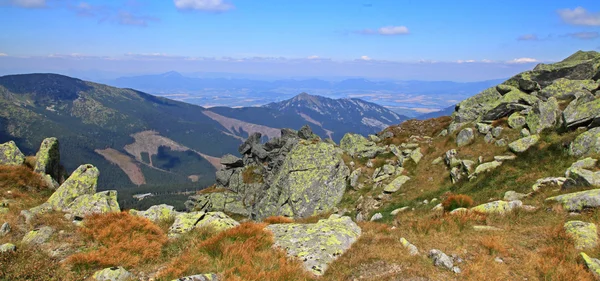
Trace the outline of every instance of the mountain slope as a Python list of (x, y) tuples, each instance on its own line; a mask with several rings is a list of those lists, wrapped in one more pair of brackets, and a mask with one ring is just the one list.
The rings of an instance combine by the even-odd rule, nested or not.
[[(219, 157), (227, 153), (236, 153), (240, 140), (223, 133), (225, 129), (218, 123), (202, 113), (202, 107), (160, 98), (130, 89), (120, 89), (55, 74), (26, 74), (0, 77), (0, 143), (14, 138), (27, 155), (34, 153), (45, 136), (59, 136), (63, 153), (62, 161), (68, 171), (73, 171), (80, 163), (92, 163), (104, 171), (99, 180), (99, 189), (119, 189), (130, 188), (140, 185), (157, 193), (199, 188), (213, 183), (215, 167), (202, 154)], [(196, 182), (190, 180), (190, 176), (198, 176)], [(128, 169), (137, 175), (125, 173)], [(139, 154), (132, 154), (132, 147)]]

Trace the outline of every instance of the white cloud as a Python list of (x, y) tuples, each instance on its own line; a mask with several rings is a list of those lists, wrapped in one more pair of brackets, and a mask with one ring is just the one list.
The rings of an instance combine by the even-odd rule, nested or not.
[(569, 24), (575, 25), (594, 26), (600, 26), (600, 13), (592, 13), (588, 11), (582, 7), (577, 7), (574, 9), (561, 9), (557, 11), (557, 12), (563, 21)]
[(195, 10), (217, 12), (221, 12), (233, 9), (235, 6), (224, 0), (174, 0), (174, 3), (177, 9), (184, 10)]
[(578, 39), (585, 39), (583, 40), (595, 39), (599, 37), (600, 37), (600, 33), (596, 32), (579, 32), (575, 33), (570, 33), (566, 35), (566, 36)]
[(7, 56), (9, 56), (5, 53), (0, 53), (0, 57)]
[(535, 63), (539, 61), (537, 59), (524, 57), (525, 58), (520, 58), (514, 59), (510, 61), (506, 62), (508, 63), (513, 64), (520, 64), (531, 63)]
[(310, 60), (315, 60), (320, 59), (320, 57), (316, 55), (313, 55), (308, 57), (306, 58)]
[(409, 31), (407, 27), (405, 26), (386, 26), (378, 29), (378, 33), (381, 35), (396, 35), (409, 34)]
[(12, 0), (10, 1), (13, 5), (25, 8), (42, 8), (46, 6), (46, 0)]
[(362, 56), (361, 55), (360, 60), (366, 61), (370, 61), (373, 59), (367, 56)]

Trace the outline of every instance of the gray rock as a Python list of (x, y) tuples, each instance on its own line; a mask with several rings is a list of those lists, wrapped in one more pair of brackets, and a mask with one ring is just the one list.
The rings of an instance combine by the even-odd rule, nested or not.
[(132, 277), (133, 279), (133, 275), (122, 267), (109, 267), (111, 268), (106, 268), (102, 270), (95, 272), (92, 278), (95, 280), (100, 281), (124, 281), (131, 280)]
[(516, 129), (520, 129), (524, 127), (526, 124), (526, 117), (523, 116), (519, 113), (514, 113), (508, 117), (508, 124), (510, 128)]
[(595, 187), (600, 186), (600, 172), (593, 172), (589, 170), (576, 168), (573, 168), (568, 170), (569, 178), (565, 182), (562, 187), (566, 189), (573, 187), (582, 186), (593, 186)]
[(47, 138), (43, 140), (43, 141), (36, 155), (36, 163), (34, 169), (34, 171), (43, 175), (48, 175), (55, 181), (60, 181), (60, 160), (59, 143), (58, 139), (54, 138)]
[(499, 156), (494, 156), (494, 160), (502, 162), (507, 161), (515, 160), (518, 157), (515, 155), (503, 155)]
[(499, 138), (501, 136), (503, 129), (503, 127), (497, 126), (499, 127), (494, 127), (491, 132), (493, 137), (495, 138)]
[(370, 159), (375, 157), (379, 154), (383, 153), (386, 151), (385, 147), (378, 146), (373, 142), (368, 140), (361, 135), (357, 134), (346, 133), (340, 142), (340, 148), (353, 157), (357, 157), (368, 158)]
[(19, 149), (16, 145), (14, 141), (10, 141), (6, 143), (0, 144), (0, 165), (18, 166), (23, 164), (25, 160), (25, 156)]
[(369, 135), (368, 137), (370, 138), (368, 139), (376, 143), (381, 142), (381, 140), (378, 136), (374, 135)]
[(15, 252), (16, 250), (16, 246), (13, 244), (9, 243), (5, 243), (5, 244), (0, 245), (0, 253)]
[(480, 134), (486, 135), (487, 133), (491, 131), (493, 127), (491, 125), (483, 123), (477, 123), (476, 126), (476, 128)]
[(443, 162), (444, 161), (442, 157), (437, 157), (437, 158), (433, 160), (431, 164), (433, 165), (437, 165)]
[(395, 216), (400, 213), (406, 211), (410, 209), (410, 207), (406, 206), (404, 207), (398, 208), (394, 210), (390, 213), (393, 216)]
[(473, 129), (471, 128), (466, 128), (462, 130), (461, 130), (457, 136), (456, 141), (456, 142), (459, 147), (464, 146), (469, 144), (474, 140), (474, 136)]
[(257, 145), (260, 145), (262, 134), (257, 132), (250, 135), (238, 149), (238, 150), (242, 155), (250, 153), (253, 147)]
[(572, 238), (575, 244), (575, 248), (579, 250), (590, 250), (596, 248), (599, 244), (598, 240), (597, 226), (593, 223), (589, 223), (581, 221), (567, 221), (564, 225), (565, 232)]
[(383, 216), (381, 213), (377, 213), (375, 214), (371, 217), (370, 221), (375, 221), (380, 220), (384, 217)]
[(360, 168), (358, 168), (353, 171), (350, 176), (350, 185), (351, 187), (356, 189), (358, 187), (358, 183), (359, 177), (360, 177), (362, 172)]
[(441, 267), (450, 270), (452, 270), (454, 266), (453, 262), (451, 258), (441, 251), (436, 249), (432, 249), (431, 251), (430, 249), (428, 256), (433, 262), (435, 267)]
[(522, 138), (513, 142), (508, 145), (510, 150), (515, 153), (520, 153), (524, 152), (534, 145), (539, 141), (539, 136), (537, 135), (533, 135), (528, 137)]
[(394, 166), (387, 164), (386, 163), (383, 167), (382, 171), (384, 174), (391, 175), (395, 173), (396, 172), (396, 168)]
[(312, 130), (309, 125), (304, 125), (298, 132), (298, 136), (302, 139), (303, 139), (307, 140), (312, 138), (316, 135), (312, 132)]
[(495, 144), (497, 146), (502, 147), (507, 146), (507, 141), (504, 139), (500, 139), (496, 141)]
[(144, 211), (139, 211), (132, 209), (128, 212), (133, 215), (143, 217), (148, 219), (154, 222), (167, 221), (175, 218), (179, 213), (175, 210), (173, 206), (168, 205), (164, 204), (156, 205), (150, 207)]
[(566, 176), (568, 177), (570, 176), (569, 171), (571, 169), (577, 168), (578, 169), (593, 169), (595, 168), (597, 164), (597, 160), (593, 158), (589, 157), (587, 157), (587, 158), (579, 160), (572, 164), (568, 170), (567, 168)]
[(269, 225), (265, 228), (274, 234), (274, 247), (280, 248), (286, 251), (287, 255), (298, 259), (303, 262), (304, 268), (315, 275), (319, 276), (324, 274), (327, 269), (328, 265), (348, 250), (351, 246), (361, 236), (361, 229), (348, 217), (341, 217), (337, 215), (332, 215), (327, 219), (323, 219), (314, 224), (296, 224), (298, 223)]
[(563, 208), (569, 211), (580, 211), (586, 208), (593, 208), (600, 207), (600, 189), (591, 189), (593, 190), (588, 190), (551, 197), (546, 199), (546, 201), (551, 202), (556, 202), (562, 204)]
[(48, 205), (50, 205), (52, 209), (61, 211), (70, 205), (77, 198), (82, 195), (93, 195), (96, 191), (99, 174), (99, 170), (91, 164), (86, 164), (78, 167), (70, 176), (50, 197), (47, 201)]
[(594, 123), (598, 123), (598, 118), (600, 115), (600, 99), (596, 99), (589, 101), (582, 97), (581, 97), (571, 102), (563, 112), (562, 116), (563, 122), (563, 126), (568, 129), (573, 129), (587, 124)]
[(117, 200), (117, 191), (113, 190), (110, 190), (97, 193), (92, 195), (88, 194), (85, 194), (78, 197), (65, 208), (61, 211), (74, 215), (76, 217), (83, 218), (90, 215), (95, 214), (102, 214), (120, 212), (120, 207)]
[(600, 127), (596, 127), (589, 130), (581, 134), (570, 144), (569, 148), (568, 153), (573, 156), (579, 157), (592, 154), (600, 153)]
[(421, 152), (420, 148), (416, 148), (410, 153), (410, 157), (417, 165), (420, 162), (423, 156), (423, 154)]
[(484, 140), (487, 143), (494, 143), (495, 141), (495, 140), (491, 132), (489, 132), (485, 135)]
[(520, 133), (520, 137), (523, 138), (531, 136), (531, 135), (530, 131), (526, 128), (522, 128), (524, 129), (521, 129)]
[(560, 177), (545, 177), (547, 178), (542, 178), (537, 180), (535, 184), (531, 187), (533, 191), (538, 191), (549, 186), (555, 186), (560, 187), (564, 184), (567, 179), (568, 178)]
[(389, 184), (384, 188), (384, 192), (389, 193), (394, 193), (401, 189), (402, 186), (409, 180), (410, 180), (410, 177), (402, 175), (395, 179)]
[(227, 186), (229, 183), (230, 179), (234, 172), (234, 170), (228, 169), (226, 170), (221, 170), (217, 171), (215, 175), (217, 184), (224, 186)]
[(506, 191), (503, 198), (505, 201), (509, 201), (520, 200), (529, 196), (529, 194), (517, 193), (519, 192), (511, 191)]
[(207, 273), (209, 274), (201, 274), (184, 277), (177, 279), (171, 281), (218, 281), (220, 280), (217, 274), (211, 273)]
[(491, 161), (493, 162), (488, 162), (478, 165), (474, 172), (469, 176), (474, 177), (480, 174), (488, 172), (502, 165), (502, 162), (496, 161)]
[(220, 159), (220, 163), (223, 165), (230, 167), (242, 167), (243, 165), (243, 160), (240, 158), (231, 154), (226, 154)]
[(418, 248), (403, 237), (399, 239), (401, 240), (400, 241), (403, 246), (404, 247), (408, 250), (410, 255), (413, 256), (415, 256), (419, 254), (419, 252)]
[(447, 133), (452, 133), (456, 131), (465, 125), (466, 124), (460, 123), (456, 123), (454, 122), (450, 124), (447, 130), (449, 132)]
[(8, 222), (4, 222), (0, 228), (0, 237), (6, 236), (11, 230), (11, 228)]
[(177, 215), (174, 223), (169, 229), (168, 234), (169, 238), (176, 238), (183, 234), (193, 230), (191, 229), (206, 227), (211, 228), (215, 231), (220, 232), (237, 226), (240, 224), (222, 212), (194, 212), (190, 213), (181, 213)]
[(460, 159), (458, 157), (458, 153), (456, 149), (452, 149), (448, 151), (447, 151), (444, 156), (444, 160), (447, 166), (450, 167), (455, 167), (460, 165), (461, 163)]
[(26, 244), (37, 245), (46, 243), (54, 233), (55, 230), (51, 227), (47, 226), (43, 226), (43, 227), (33, 230), (28, 233), (23, 237), (22, 242), (24, 244)]
[(548, 128), (552, 128), (556, 126), (560, 115), (560, 111), (558, 102), (555, 97), (551, 97), (547, 102), (539, 101), (532, 107), (532, 110), (526, 119), (527, 125), (530, 131), (535, 134), (539, 134), (543, 130)]

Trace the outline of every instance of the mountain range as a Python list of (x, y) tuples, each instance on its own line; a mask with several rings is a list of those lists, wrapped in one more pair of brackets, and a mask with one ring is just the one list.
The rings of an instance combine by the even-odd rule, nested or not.
[(251, 133), (260, 132), (265, 140), (279, 136), (281, 128), (298, 128), (309, 123), (314, 132), (323, 138), (339, 141), (346, 132), (352, 131), (366, 135), (375, 133), (390, 125), (400, 123), (409, 118), (397, 114), (379, 105), (358, 99), (332, 99), (303, 93), (291, 99), (258, 107), (233, 108), (223, 107), (206, 108), (144, 93), (136, 90), (117, 88), (55, 74), (24, 74), (0, 77), (0, 142), (15, 140), (24, 153), (31, 155), (36, 152), (40, 143), (46, 136), (58, 136), (61, 142), (62, 161), (67, 171), (73, 171), (80, 163), (92, 163), (102, 171), (99, 181), (99, 189), (120, 189), (122, 204), (129, 206), (140, 204), (130, 195), (149, 192), (161, 195), (161, 200), (184, 198), (184, 192), (203, 188), (215, 182), (214, 173), (220, 167), (219, 158), (227, 153), (238, 154), (237, 148)]

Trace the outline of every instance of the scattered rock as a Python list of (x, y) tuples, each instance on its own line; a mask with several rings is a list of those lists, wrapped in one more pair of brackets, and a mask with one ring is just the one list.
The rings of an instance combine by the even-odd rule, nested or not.
[(404, 207), (398, 208), (394, 210), (390, 213), (393, 216), (395, 216), (400, 213), (404, 212), (410, 209), (410, 207), (406, 206)]
[(232, 228), (239, 225), (239, 223), (228, 216), (221, 212), (194, 212), (190, 213), (181, 213), (177, 215), (174, 223), (169, 229), (168, 234), (169, 238), (175, 238), (182, 234), (186, 233), (195, 228), (207, 227), (219, 232)]
[(177, 279), (171, 281), (218, 281), (220, 280), (217, 274), (211, 273), (207, 273), (209, 274), (201, 274), (184, 277)]
[(559, 187), (563, 185), (567, 179), (568, 178), (560, 177), (545, 177), (547, 178), (542, 178), (537, 180), (535, 184), (532, 186), (532, 190), (536, 192), (543, 188), (550, 186), (557, 186)]
[(485, 135), (491, 131), (493, 127), (491, 125), (483, 123), (477, 123), (476, 126), (476, 128), (480, 134)]
[(9, 243), (5, 243), (5, 244), (0, 245), (0, 253), (15, 252), (16, 250), (16, 246), (13, 244)]
[(497, 161), (502, 162), (507, 161), (514, 160), (518, 157), (515, 155), (503, 155), (501, 156), (494, 156), (494, 160)]
[(404, 185), (409, 179), (410, 181), (410, 177), (402, 175), (395, 179), (389, 184), (385, 187), (383, 191), (387, 193), (394, 193), (401, 189), (402, 185)]
[(240, 158), (231, 154), (226, 154), (220, 159), (220, 163), (223, 165), (234, 168), (235, 167), (242, 167), (243, 165), (243, 160)]
[(574, 240), (575, 244), (575, 248), (579, 250), (592, 249), (596, 248), (598, 245), (598, 237), (596, 224), (579, 221), (567, 221), (564, 225), (565, 232)]
[(598, 279), (600, 279), (600, 260), (599, 260), (595, 258), (590, 258), (586, 253), (582, 252), (580, 254), (590, 272)]
[(563, 205), (563, 208), (569, 211), (580, 211), (586, 208), (595, 208), (600, 206), (600, 189), (593, 189), (589, 190), (566, 194), (561, 195), (553, 197), (547, 198), (546, 201), (554, 201), (559, 203)]
[(314, 224), (299, 224), (295, 223), (270, 225), (265, 228), (274, 233), (274, 246), (285, 250), (288, 256), (298, 258), (303, 262), (305, 269), (314, 274), (319, 276), (324, 274), (329, 264), (343, 254), (358, 239), (361, 234), (361, 229), (348, 217), (341, 217), (337, 215), (332, 215), (327, 219), (323, 219)]
[(596, 127), (589, 130), (581, 134), (570, 144), (569, 148), (568, 153), (573, 156), (579, 157), (587, 155), (600, 153), (600, 127)]
[(526, 124), (526, 118), (519, 113), (514, 113), (508, 117), (508, 124), (510, 128), (516, 129), (520, 129), (524, 127)]
[(529, 196), (529, 194), (518, 193), (514, 191), (506, 191), (503, 199), (506, 201), (509, 201), (520, 200)]
[(0, 228), (0, 237), (6, 236), (11, 230), (11, 228), (8, 222), (4, 222)]
[(82, 195), (91, 195), (95, 194), (96, 190), (99, 173), (97, 168), (90, 164), (86, 164), (78, 167), (71, 175), (50, 197), (47, 202), (54, 210), (62, 210), (66, 208), (78, 197)]
[(413, 256), (415, 256), (419, 254), (418, 248), (403, 237), (400, 239), (401, 244), (408, 250), (410, 255)]
[(360, 168), (356, 169), (350, 174), (350, 186), (355, 189), (357, 189), (359, 182), (358, 182), (360, 175), (361, 177), (362, 172)]
[(373, 142), (368, 140), (361, 135), (358, 134), (346, 133), (340, 142), (340, 148), (347, 152), (350, 156), (354, 157), (373, 158), (380, 154), (385, 152), (385, 148), (378, 146)]
[(14, 141), (10, 141), (6, 143), (0, 144), (0, 165), (18, 166), (23, 164), (25, 160), (25, 156), (19, 149), (16, 145)]
[(502, 162), (498, 161), (491, 161), (493, 162), (488, 162), (478, 165), (474, 172), (470, 175), (470, 178), (476, 177), (478, 175), (495, 169), (502, 165)]
[(431, 164), (433, 165), (437, 165), (443, 162), (443, 158), (441, 157), (437, 157), (437, 158), (433, 160)]
[(456, 141), (456, 142), (459, 147), (464, 146), (469, 144), (474, 140), (474, 136), (473, 129), (471, 128), (466, 128), (462, 130), (461, 130), (457, 136)]
[(449, 270), (452, 270), (454, 266), (453, 262), (451, 258), (441, 251), (436, 249), (433, 249), (429, 251), (428, 257), (433, 260), (434, 266), (439, 267), (445, 268)]
[(519, 200), (508, 201), (504, 201), (498, 200), (500, 201), (496, 201), (487, 203), (479, 205), (470, 209), (474, 211), (487, 214), (498, 214), (502, 215), (507, 213), (515, 209), (520, 208), (523, 206), (522, 202)]
[(504, 139), (500, 139), (496, 141), (495, 144), (495, 145), (499, 147), (503, 147), (507, 146), (507, 141)]
[(503, 231), (503, 229), (491, 226), (483, 225), (476, 225), (472, 228), (476, 231)]
[(27, 244), (37, 245), (46, 243), (54, 233), (55, 230), (51, 227), (47, 226), (43, 226), (43, 227), (33, 230), (29, 232), (23, 237), (22, 242), (22, 243)]
[(129, 280), (134, 277), (133, 276), (133, 275), (122, 267), (113, 267), (109, 268), (106, 268), (102, 270), (95, 272), (93, 275), (94, 280), (101, 281), (125, 281)]
[(420, 162), (423, 156), (423, 154), (421, 152), (420, 148), (417, 148), (413, 150), (410, 155), (410, 157), (417, 165)]
[(93, 195), (87, 194), (82, 195), (78, 197), (63, 210), (64, 211), (73, 215), (76, 217), (82, 218), (94, 214), (101, 214), (119, 212), (121, 211), (117, 200), (117, 191), (113, 190), (109, 191), (105, 191), (94, 194)]
[(493, 137), (495, 138), (499, 138), (501, 135), (503, 131), (503, 127), (499, 126), (498, 127), (494, 127), (491, 132)]
[(179, 213), (175, 210), (173, 206), (168, 205), (164, 204), (155, 205), (151, 207), (145, 211), (140, 211), (133, 209), (129, 210), (129, 213), (133, 215), (143, 217), (148, 219), (154, 222), (167, 221), (176, 217)]
[(377, 213), (375, 214), (371, 217), (370, 221), (374, 221), (381, 220), (383, 217), (381, 213)]
[(519, 139), (519, 140), (513, 142), (508, 145), (510, 150), (515, 153), (520, 153), (524, 152), (534, 145), (539, 141), (539, 136), (537, 135), (531, 135), (531, 136)]
[(563, 185), (563, 189), (568, 189), (573, 187), (590, 186), (596, 186), (594, 187), (600, 186), (600, 172), (593, 172), (589, 170), (585, 169), (575, 168), (570, 168), (567, 172), (569, 176)]

